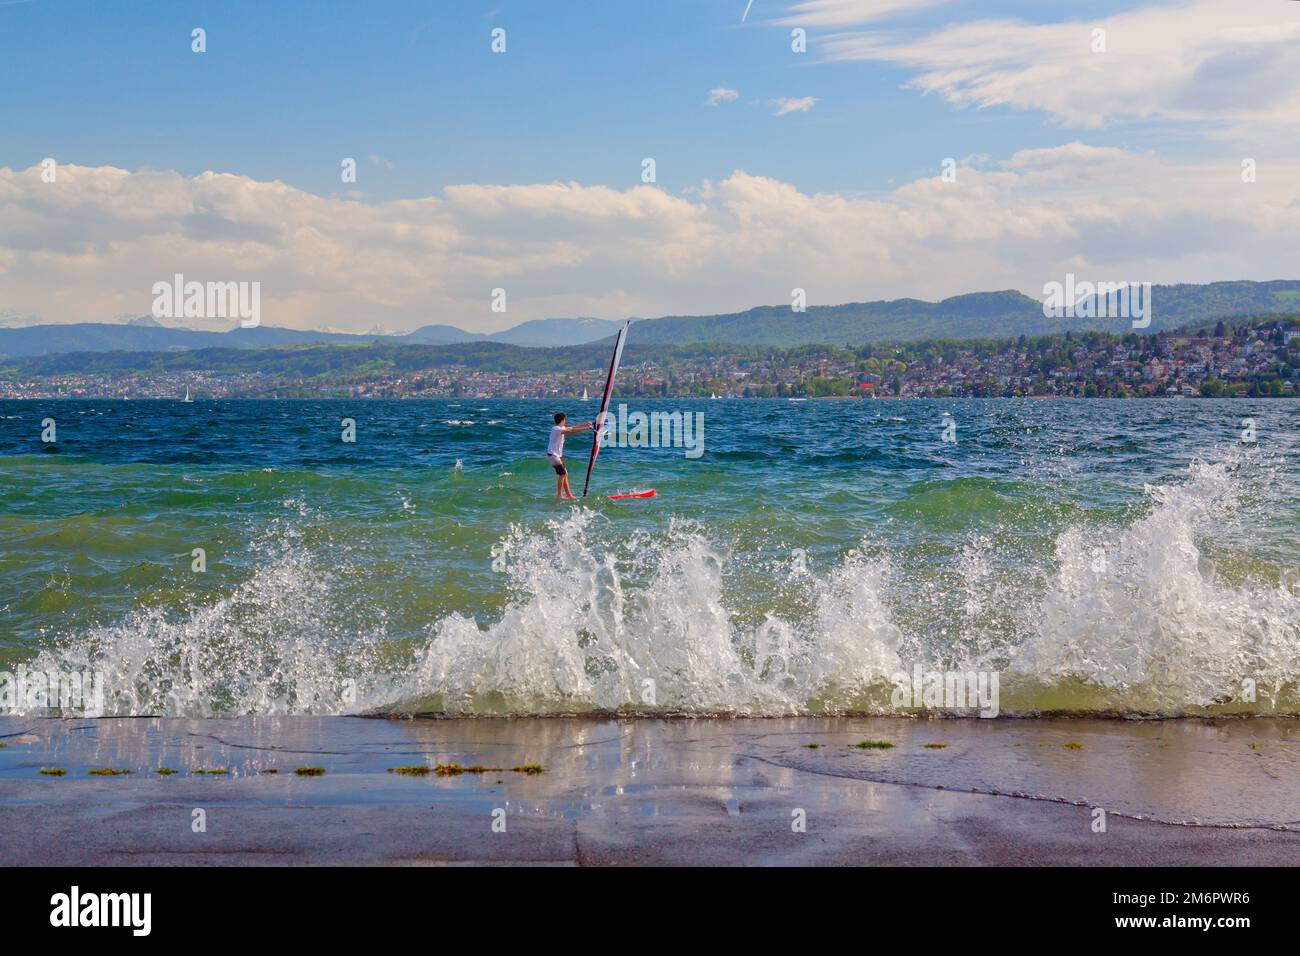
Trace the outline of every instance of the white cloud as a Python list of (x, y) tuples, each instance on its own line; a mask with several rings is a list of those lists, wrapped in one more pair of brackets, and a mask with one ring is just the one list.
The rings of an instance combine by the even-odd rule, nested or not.
[(797, 98), (780, 98), (769, 100), (769, 105), (775, 107), (774, 115), (780, 116), (795, 112), (810, 112), (821, 99), (809, 96)]
[(859, 25), (950, 2), (950, 0), (804, 0), (789, 7), (785, 15), (775, 22), (784, 25), (812, 27), (845, 27)]
[[(1296, 277), (1294, 250), (1300, 243), (1300, 165), (1259, 157), (1258, 183), (1242, 183), (1238, 157), (1179, 163), (1150, 154), (1071, 143), (1053, 148), (1025, 150), (996, 165), (967, 159), (952, 184), (941, 181), (940, 167), (877, 200), (801, 191), (787, 183), (739, 170), (684, 197), (643, 185), (622, 190), (571, 183), (453, 186), (432, 197), (380, 203), (318, 196), (282, 184), (211, 172), (188, 178), (174, 172), (60, 165), (57, 184), (42, 183), (37, 165), (22, 172), (0, 167), (0, 315), (39, 316), (42, 321), (94, 321), (149, 312), (152, 284), (181, 271), (189, 280), (261, 281), (263, 322), (300, 328), (405, 329), (440, 321), (480, 332), (549, 316), (597, 315), (611, 318), (726, 311), (788, 301), (792, 287), (805, 287), (813, 304), (908, 296), (930, 299), (977, 290), (1017, 288), (1034, 294), (1069, 270), (1083, 278), (1157, 282)], [(507, 289), (509, 312), (490, 312), (491, 289)]]
[(706, 105), (713, 106), (717, 106), (723, 103), (733, 102), (738, 99), (739, 95), (737, 90), (722, 87), (718, 87), (710, 90)]
[[(1214, 121), (1237, 128), (1245, 124), (1291, 125), (1300, 120), (1300, 3), (1225, 3), (1220, 0), (1180, 0), (1095, 19), (1043, 24), (1006, 20), (983, 20), (953, 25), (925, 35), (913, 36), (875, 32), (844, 33), (824, 39), (819, 48), (831, 60), (871, 60), (891, 62), (915, 73), (908, 85), (964, 106), (1005, 106), (1042, 111), (1065, 123), (1087, 128), (1129, 118), (1183, 121)], [(1105, 29), (1106, 53), (1093, 52), (1093, 29)]]

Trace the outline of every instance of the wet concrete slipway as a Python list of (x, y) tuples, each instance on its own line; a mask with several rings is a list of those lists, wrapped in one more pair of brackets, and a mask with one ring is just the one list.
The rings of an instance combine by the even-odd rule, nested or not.
[(0, 865), (611, 864), (984, 865), (1300, 864), (1300, 722), (1286, 720), (923, 720), (868, 718), (714, 719), (373, 719), (338, 717), (60, 720), (0, 717)]

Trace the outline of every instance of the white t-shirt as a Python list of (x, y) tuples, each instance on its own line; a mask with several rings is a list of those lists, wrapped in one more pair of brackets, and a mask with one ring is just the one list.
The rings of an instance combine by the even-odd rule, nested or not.
[(565, 433), (564, 426), (556, 425), (551, 430), (547, 451), (547, 455), (553, 455), (562, 459), (565, 440)]

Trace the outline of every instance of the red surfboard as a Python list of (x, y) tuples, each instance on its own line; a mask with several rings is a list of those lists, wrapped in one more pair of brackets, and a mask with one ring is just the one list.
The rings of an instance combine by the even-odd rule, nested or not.
[(638, 498), (650, 498), (656, 495), (655, 489), (649, 489), (647, 490), (611, 495), (608, 496), (610, 500), (614, 500)]

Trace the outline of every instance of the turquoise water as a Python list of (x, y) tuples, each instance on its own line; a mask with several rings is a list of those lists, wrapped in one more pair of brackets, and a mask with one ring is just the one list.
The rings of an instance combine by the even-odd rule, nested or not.
[[(641, 401), (632, 410), (703, 413), (704, 455), (690, 459), (682, 448), (605, 448), (584, 503), (558, 503), (543, 452), (553, 409), (589, 419), (596, 402), (462, 399), (458, 401), (0, 401), (0, 667), (103, 671), (109, 712), (189, 715), (340, 712), (579, 713), (598, 711), (775, 714), (891, 711), (890, 674), (914, 669), (981, 669), (1001, 675), (1001, 712), (1300, 713), (1300, 404), (1284, 401)], [(580, 493), (590, 436), (569, 438), (569, 465)], [(606, 493), (656, 487), (652, 500), (609, 502)], [(341, 441), (342, 418), (356, 419), (356, 442)], [(55, 419), (57, 442), (41, 442), (43, 419)], [(207, 570), (194, 570), (194, 549), (203, 549)]]

